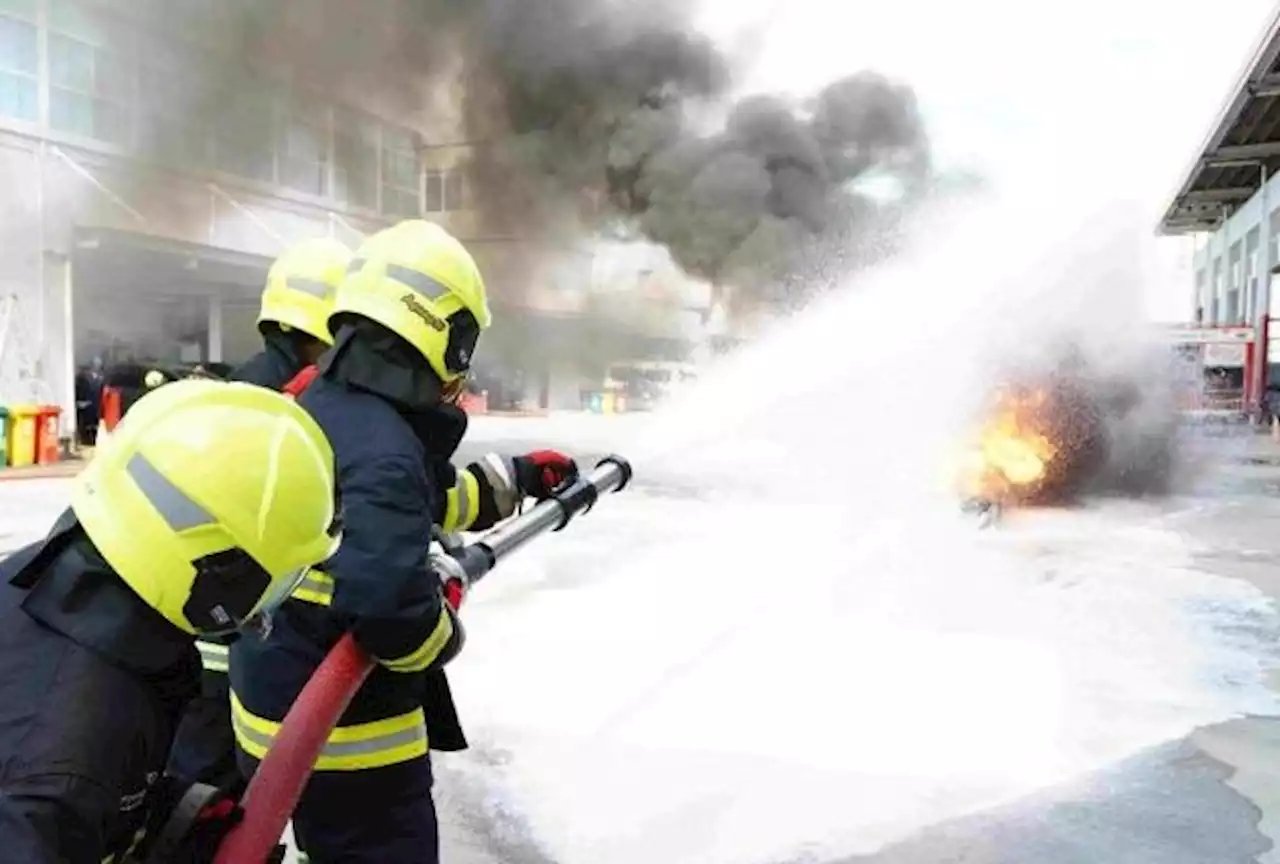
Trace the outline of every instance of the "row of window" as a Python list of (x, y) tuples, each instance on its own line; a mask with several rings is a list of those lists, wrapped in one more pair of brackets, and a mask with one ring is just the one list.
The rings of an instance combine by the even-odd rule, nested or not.
[[(402, 216), (467, 208), (462, 171), (425, 172), (419, 164), (417, 135), (353, 111), (316, 100), (306, 94), (290, 93), (248, 74), (229, 76), (224, 69), (200, 69), (191, 52), (156, 42), (126, 19), (79, 0), (47, 0), (48, 28), (39, 27), (39, 0), (0, 0), (0, 115), (102, 142), (181, 169), (213, 169), (390, 215)], [(41, 117), (41, 86), (47, 87), (47, 116)], [(176, 8), (210, 0), (166, 0)]]

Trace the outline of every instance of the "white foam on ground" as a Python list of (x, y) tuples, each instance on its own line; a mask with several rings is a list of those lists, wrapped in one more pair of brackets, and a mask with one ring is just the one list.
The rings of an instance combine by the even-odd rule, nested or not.
[(869, 521), (842, 533), (818, 519), (789, 543), (764, 543), (770, 520), (790, 511), (783, 502), (683, 501), (634, 492), (510, 563), (477, 593), (468, 614), (470, 641), (452, 679), (478, 745), (507, 754), (495, 791), (528, 820), (559, 861), (764, 862), (802, 848), (843, 853), (867, 851), (919, 826), (1022, 794), (1244, 711), (1272, 711), (1275, 702), (1261, 685), (1257, 644), (1212, 639), (1214, 629), (1254, 613), (1275, 624), (1268, 606), (1251, 587), (1194, 572), (1179, 537), (1125, 514), (1050, 514), (980, 534), (958, 523)]

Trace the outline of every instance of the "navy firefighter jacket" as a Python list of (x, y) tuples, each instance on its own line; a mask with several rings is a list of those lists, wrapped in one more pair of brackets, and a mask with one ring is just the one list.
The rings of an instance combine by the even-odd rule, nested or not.
[(431, 749), (450, 750), (466, 746), (442, 667), (461, 648), (462, 627), (443, 600), (439, 577), (427, 566), (434, 514), (442, 511), (444, 495), (428, 466), (424, 446), (408, 421), (386, 400), (338, 381), (318, 376), (297, 399), (326, 433), (335, 454), (344, 533), (339, 551), (276, 612), (266, 638), (243, 636), (232, 648), (231, 676), (239, 744), (252, 757), (255, 751), (242, 729), (266, 730), (281, 720), (322, 659), (346, 631), (352, 631), (360, 645), (380, 662), (340, 720), (339, 728), (407, 717), (422, 709)]
[(107, 565), (68, 510), (43, 541), (21, 549), (0, 563), (0, 860), (17, 864), (92, 864), (122, 860), (144, 825), (151, 786), (161, 774), (179, 716), (199, 687), (199, 658), (191, 640), (138, 598)]

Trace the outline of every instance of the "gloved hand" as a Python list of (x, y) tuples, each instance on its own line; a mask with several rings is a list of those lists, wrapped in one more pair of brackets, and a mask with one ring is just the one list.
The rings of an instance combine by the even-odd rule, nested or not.
[(445, 601), (456, 613), (459, 610), (466, 597), (467, 587), (465, 583), (455, 578), (444, 578), (442, 581), (442, 590)]
[(166, 775), (160, 778), (149, 792), (147, 801), (148, 813), (146, 838), (140, 846), (138, 858), (148, 864), (179, 861), (195, 863), (212, 861), (227, 833), (243, 819), (243, 810), (231, 794), (203, 784), (189, 784)]
[(537, 450), (523, 455), (514, 457), (512, 461), (517, 475), (516, 479), (522, 494), (540, 500), (551, 497), (560, 487), (577, 478), (579, 472), (575, 461), (566, 455), (554, 450)]

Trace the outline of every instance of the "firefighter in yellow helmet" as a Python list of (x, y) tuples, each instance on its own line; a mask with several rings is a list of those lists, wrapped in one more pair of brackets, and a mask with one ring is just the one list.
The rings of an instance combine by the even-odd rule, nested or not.
[[(257, 323), (265, 348), (231, 373), (230, 378), (279, 391), (305, 367), (313, 362), (333, 342), (328, 323), (337, 287), (345, 275), (352, 252), (340, 242), (329, 238), (317, 238), (298, 243), (284, 252), (269, 268)], [(236, 762), (230, 711), (230, 692), (227, 674), (229, 645), (236, 638), (234, 634), (217, 639), (202, 640), (197, 643), (205, 669), (200, 695), (190, 703), (177, 732), (168, 769), (171, 774), (234, 791), (243, 784)]]
[(434, 523), (453, 528), (481, 527), (509, 514), (523, 496), (543, 497), (577, 469), (570, 459), (551, 451), (503, 460), (495, 458), (445, 477), (426, 428), (452, 412), (451, 400), (460, 390), (480, 336), (492, 321), (484, 283), (471, 255), (457, 239), (435, 224), (411, 219), (370, 237), (358, 250), (338, 293), (332, 320), (335, 346), (320, 359), (317, 375), (297, 398), (332, 441), (340, 471), (339, 492), (344, 507), (344, 545), (322, 572), (313, 572), (277, 614), (266, 640), (241, 639), (231, 647), (232, 722), (246, 775), (271, 745), (291, 704), (330, 648), (349, 630), (379, 664), (344, 713), (319, 759), (294, 816), (294, 835), (311, 860), (352, 864), (429, 864), (439, 859), (429, 749), (461, 750), (466, 745), (442, 668), (461, 649), (462, 628), (427, 560)]
[(304, 578), (309, 567), (328, 558), (337, 546), (333, 452), (316, 422), (288, 398), (252, 385), (178, 380), (142, 398), (76, 481), (70, 505), (46, 537), (0, 562), (0, 807), (0, 856), (9, 863), (122, 861), (149, 811), (173, 797), (163, 793), (171, 784), (161, 777), (176, 721), (201, 680), (195, 637), (233, 631), (269, 612)]
[(304, 367), (313, 363), (334, 342), (328, 323), (338, 285), (344, 276), (351, 258), (351, 250), (338, 241), (330, 238), (316, 238), (295, 245), (282, 254), (270, 268), (262, 296), (258, 325), (265, 348), (232, 374), (232, 378), (280, 390)]

